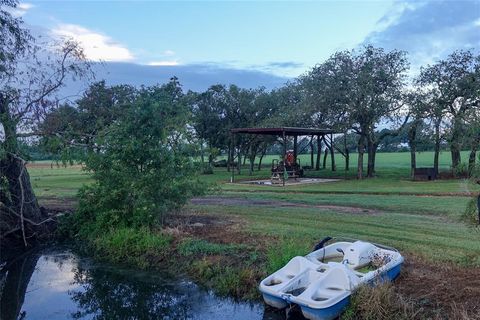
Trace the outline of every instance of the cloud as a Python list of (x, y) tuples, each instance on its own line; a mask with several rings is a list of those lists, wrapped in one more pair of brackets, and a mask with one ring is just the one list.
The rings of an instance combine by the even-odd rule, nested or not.
[(34, 7), (35, 7), (33, 4), (29, 3), (20, 3), (14, 8), (8, 8), (7, 10), (15, 17), (23, 17), (28, 11)]
[(163, 52), (163, 55), (166, 56), (171, 56), (175, 55), (175, 52), (171, 50), (167, 50)]
[[(171, 77), (176, 76), (182, 85), (184, 90), (203, 91), (212, 85), (217, 84), (234, 84), (243, 88), (254, 88), (262, 86), (268, 89), (278, 88), (286, 83), (290, 78), (278, 76), (265, 72), (248, 69), (241, 69), (231, 68), (212, 63), (208, 63), (158, 67), (133, 63), (107, 62), (100, 64), (95, 64), (93, 68), (96, 75), (96, 80), (100, 80), (104, 79), (109, 85), (126, 84), (136, 86), (147, 85), (145, 86), (160, 84), (168, 82)], [(79, 98), (78, 94), (86, 89), (85, 83), (69, 81), (66, 86), (62, 88), (61, 97), (72, 96), (72, 100)]]
[(103, 34), (95, 32), (81, 26), (72, 24), (61, 24), (51, 30), (54, 36), (61, 37), (70, 38), (78, 42), (83, 48), (87, 59), (94, 61), (123, 62), (134, 60), (133, 54), (129, 50), (129, 49), (116, 42), (109, 37)]
[(300, 63), (292, 61), (285, 61), (281, 62), (271, 62), (267, 64), (268, 67), (275, 68), (298, 68), (303, 67), (303, 63)]
[(18, 9), (20, 10), (27, 11), (34, 7), (34, 5), (30, 3), (19, 3), (17, 6)]
[(420, 65), (428, 64), (444, 57), (456, 49), (480, 49), (480, 2), (475, 0), (450, 1), (446, 0), (436, 0), (438, 1), (404, 2), (396, 2), (390, 12), (377, 22), (377, 30), (369, 35), (364, 42), (380, 46), (389, 49), (396, 49), (409, 51), (413, 72), (418, 71)]
[(176, 60), (165, 60), (163, 61), (154, 61), (147, 63), (147, 65), (154, 66), (175, 66), (179, 65), (179, 62)]

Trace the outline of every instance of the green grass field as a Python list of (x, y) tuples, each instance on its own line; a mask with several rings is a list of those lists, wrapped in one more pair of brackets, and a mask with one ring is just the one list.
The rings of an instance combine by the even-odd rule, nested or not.
[[(272, 202), (270, 206), (258, 206), (230, 205), (221, 207), (198, 204), (195, 208), (209, 214), (241, 217), (247, 222), (248, 230), (257, 236), (266, 235), (294, 241), (307, 247), (320, 237), (327, 235), (340, 235), (360, 238), (398, 247), (407, 252), (425, 257), (433, 261), (450, 261), (470, 265), (480, 265), (480, 233), (459, 220), (470, 198), (470, 192), (477, 192), (479, 188), (465, 180), (443, 180), (424, 182), (414, 182), (409, 180), (409, 153), (379, 153), (377, 161), (377, 177), (360, 181), (349, 177), (354, 175), (354, 170), (344, 179), (337, 182), (281, 187), (228, 183), (230, 175), (225, 168), (216, 168), (214, 174), (201, 176), (205, 181), (217, 183), (220, 188), (220, 197), (245, 199), (249, 201), (262, 200)], [(34, 189), (40, 200), (51, 197), (62, 199), (74, 197), (79, 187), (91, 181), (89, 174), (81, 170), (81, 166), (67, 167), (51, 167), (49, 162), (33, 163), (29, 168)], [(313, 207), (323, 205), (344, 206), (374, 210), (374, 214), (349, 214), (335, 212), (335, 206), (326, 210)], [(265, 167), (260, 171), (255, 171), (253, 176), (248, 175), (248, 171), (245, 167), (238, 179), (265, 178), (269, 177), (269, 168)], [(419, 165), (428, 165), (433, 155), (429, 152), (419, 154)], [(311, 176), (332, 177), (332, 171), (326, 170), (306, 172)], [(449, 153), (442, 153), (441, 161), (444, 171), (449, 168)], [(288, 207), (274, 206), (280, 201), (296, 204), (300, 207)], [(341, 178), (343, 173), (339, 156), (338, 169), (333, 175)], [(264, 163), (272, 160), (270, 156)], [(356, 161), (353, 155), (352, 164)]]

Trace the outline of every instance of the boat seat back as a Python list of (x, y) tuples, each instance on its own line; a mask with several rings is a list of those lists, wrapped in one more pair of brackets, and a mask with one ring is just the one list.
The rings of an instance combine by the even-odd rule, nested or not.
[(354, 269), (364, 267), (362, 266), (368, 265), (371, 261), (373, 254), (375, 250), (375, 246), (369, 243), (364, 242), (360, 241), (357, 241), (348, 247), (347, 247), (344, 253), (344, 260), (348, 260), (349, 267)]

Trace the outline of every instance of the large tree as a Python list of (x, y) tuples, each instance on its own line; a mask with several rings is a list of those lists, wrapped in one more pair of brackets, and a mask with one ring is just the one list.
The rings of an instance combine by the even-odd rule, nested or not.
[(37, 135), (36, 126), (45, 114), (58, 105), (58, 100), (54, 96), (70, 76), (83, 76), (88, 68), (83, 52), (76, 43), (70, 41), (38, 43), (23, 26), (23, 21), (19, 18), (12, 16), (9, 10), (16, 7), (17, 1), (0, 1), (0, 120), (1, 124), (0, 159), (1, 174), (0, 179), (1, 186), (0, 193), (0, 241), (3, 245), (7, 245), (6, 236), (14, 237), (18, 235), (26, 246), (29, 238), (33, 238), (44, 230), (47, 219), (40, 209), (30, 183), (30, 179), (25, 166), (25, 162), (20, 155), (19, 139)]
[(365, 46), (360, 50), (337, 52), (325, 62), (313, 68), (310, 72), (310, 77), (318, 79), (312, 89), (310, 89), (312, 97), (320, 97), (320, 102), (314, 110), (323, 114), (327, 112), (332, 112), (332, 119), (347, 125), (358, 134), (358, 155), (357, 176), (360, 180), (363, 176), (364, 155), (366, 149), (368, 152), (368, 176), (373, 176), (375, 167), (375, 154), (382, 137), (376, 134), (377, 127), (383, 121), (394, 123), (393, 116), (399, 116), (403, 103), (402, 91), (405, 85), (406, 73), (408, 69), (408, 63), (405, 52), (394, 50), (386, 53), (383, 49), (370, 46)]
[(466, 119), (470, 112), (476, 113), (480, 112), (480, 56), (474, 54), (473, 51), (464, 51), (460, 50), (452, 53), (446, 59), (440, 60), (434, 64), (421, 69), (420, 75), (418, 76), (417, 83), (428, 89), (434, 100), (430, 114), (437, 119), (435, 126), (439, 126), (443, 119), (448, 124), (447, 139), (450, 146), (452, 161), (452, 166), (455, 170), (461, 162), (460, 152), (463, 148), (462, 143), (463, 138), (467, 131)]

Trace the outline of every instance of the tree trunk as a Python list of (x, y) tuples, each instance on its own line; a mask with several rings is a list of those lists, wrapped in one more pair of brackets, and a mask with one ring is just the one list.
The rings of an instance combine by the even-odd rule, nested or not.
[(434, 170), (436, 175), (438, 176), (439, 172), (439, 162), (440, 142), (440, 120), (436, 120), (435, 123), (435, 134), (434, 141), (435, 139), (434, 152)]
[(469, 162), (468, 167), (469, 175), (472, 175), (476, 165), (476, 153), (478, 148), (480, 144), (480, 131), (475, 138), (475, 136), (474, 135), (471, 146), (471, 151), (469, 155)]
[(367, 151), (368, 155), (367, 164), (367, 177), (373, 177), (374, 175), (375, 152), (375, 143), (373, 139), (375, 139), (373, 137), (369, 136), (367, 140)]
[(250, 164), (249, 175), (253, 175), (254, 167), (255, 156), (251, 157), (250, 158)]
[(334, 153), (333, 141), (331, 141), (329, 148), (330, 149), (331, 157), (331, 161), (332, 171), (336, 171), (336, 166), (335, 162)]
[(0, 166), (1, 172), (0, 179), (5, 179), (2, 183), (0, 190), (0, 246), (8, 246), (8, 240), (17, 241), (22, 241), (25, 246), (29, 245), (27, 239), (34, 239), (46, 232), (46, 228), (45, 221), (46, 217), (42, 214), (30, 182), (30, 178), (25, 165), (25, 161), (17, 156), (18, 152), (18, 147), (16, 122), (11, 117), (7, 105), (3, 96), (0, 96), (0, 120), (2, 124), (4, 133), (4, 141), (2, 144), (5, 154), (0, 155)]
[(416, 159), (416, 146), (417, 126), (417, 121), (414, 121), (408, 133), (408, 141), (410, 149), (411, 163), (411, 179), (413, 180), (415, 179)]
[(461, 147), (460, 142), (461, 133), (457, 121), (454, 121), (452, 131), (452, 135), (450, 141), (450, 148), (451, 152), (452, 164), (453, 173), (456, 174), (456, 170), (460, 164), (461, 162), (461, 156), (460, 151)]
[(317, 154), (315, 170), (320, 170), (320, 161), (321, 157), (322, 145), (321, 140), (319, 136), (317, 136)]
[(39, 255), (35, 254), (27, 254), (26, 256), (14, 262), (7, 267), (7, 272), (4, 276), (5, 278), (0, 289), (0, 319), (11, 320), (23, 319), (24, 315), (20, 314), (24, 301), (27, 288), (38, 261)]
[(239, 149), (237, 157), (237, 172), (240, 176), (241, 172), (241, 165), (242, 165), (241, 161), (242, 157), (241, 153), (241, 149)]
[(230, 166), (232, 165), (231, 160), (232, 162), (231, 152), (232, 154), (231, 145), (228, 149), (227, 162), (227, 172), (230, 172)]
[(203, 167), (204, 165), (205, 161), (204, 157), (205, 159), (204, 152), (204, 145), (203, 141), (201, 141), (200, 145), (201, 161)]
[(347, 149), (345, 149), (345, 171), (349, 171), (349, 150)]
[(347, 146), (346, 133), (344, 135), (344, 142), (345, 158), (345, 171), (349, 171), (349, 151)]
[(257, 171), (260, 171), (261, 170), (262, 162), (263, 159), (266, 153), (266, 148), (264, 148), (260, 157), (259, 160)]
[(313, 139), (313, 135), (309, 143), (310, 149), (310, 164), (311, 162), (310, 167), (313, 168), (314, 166), (314, 150)]
[(326, 169), (326, 164), (329, 151), (329, 149), (327, 148), (325, 148), (324, 153), (322, 168), (325, 169)]
[(30, 178), (23, 160), (16, 156), (9, 153), (0, 162), (2, 173), (8, 183), (8, 190), (4, 190), (0, 191), (0, 195), (2, 199), (0, 214), (0, 220), (2, 223), (0, 226), (0, 240), (2, 247), (8, 243), (7, 238), (15, 241), (23, 241), (24, 246), (28, 246), (28, 239), (34, 239), (46, 233), (47, 229), (46, 221), (47, 219), (46, 215), (42, 213), (39, 206), (30, 183)]
[(365, 144), (365, 139), (364, 135), (360, 135), (360, 137), (358, 143), (358, 153), (357, 172), (357, 177), (358, 179), (362, 179), (363, 177), (363, 163)]

